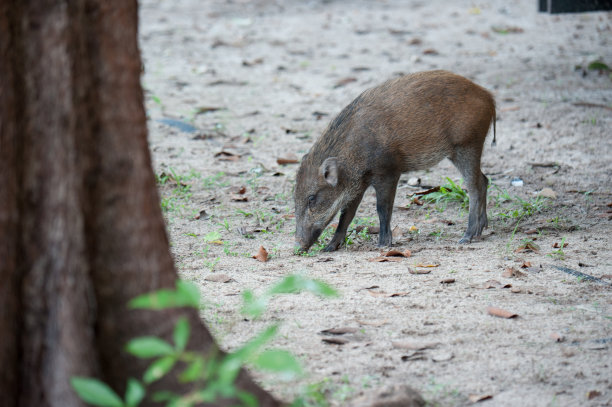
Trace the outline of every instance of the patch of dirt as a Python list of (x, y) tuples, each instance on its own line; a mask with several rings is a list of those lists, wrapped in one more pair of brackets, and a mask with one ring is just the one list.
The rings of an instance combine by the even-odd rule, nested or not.
[[(145, 70), (143, 80), (154, 164), (173, 251), (182, 278), (198, 283), (208, 304), (201, 314), (223, 348), (233, 350), (273, 322), (282, 321), (281, 333), (271, 345), (292, 351), (303, 363), (307, 376), (289, 384), (255, 372), (266, 389), (289, 401), (310, 384), (327, 395), (332, 405), (347, 405), (380, 387), (409, 384), (433, 405), (465, 405), (480, 399), (483, 406), (604, 405), (612, 404), (612, 260), (610, 235), (612, 168), (612, 81), (609, 73), (586, 69), (596, 59), (612, 66), (612, 13), (560, 15), (537, 14), (535, 0), (493, 1), (484, 3), (403, 1), (142, 0), (140, 34)], [(292, 192), (298, 161), (334, 116), (363, 90), (404, 73), (445, 68), (469, 78), (494, 92), (498, 110), (496, 147), (486, 143), (481, 166), (494, 185), (489, 191), (489, 226), (482, 239), (465, 246), (456, 244), (467, 224), (466, 210), (455, 204), (409, 204), (420, 187), (409, 186), (409, 178), (420, 178), (423, 186), (443, 185), (445, 176), (457, 181), (460, 173), (446, 160), (430, 170), (403, 175), (399, 185), (393, 219), (394, 249), (412, 256), (384, 262), (367, 261), (382, 254), (367, 227), (351, 234), (351, 245), (334, 252), (293, 255), (294, 227)], [(306, 294), (275, 297), (262, 319), (246, 320), (239, 312), (243, 290), (261, 292), (283, 277), (296, 272), (325, 281), (340, 291), (340, 298), (322, 299)], [(377, 226), (374, 191), (367, 191), (356, 217), (360, 226)], [(321, 330), (344, 327), (359, 328), (342, 344), (322, 342)], [(489, 306), (519, 316), (505, 319), (488, 314)], [(268, 261), (253, 259), (263, 245)], [(602, 278), (601, 283), (571, 271)], [(524, 185), (510, 185), (518, 177)]]

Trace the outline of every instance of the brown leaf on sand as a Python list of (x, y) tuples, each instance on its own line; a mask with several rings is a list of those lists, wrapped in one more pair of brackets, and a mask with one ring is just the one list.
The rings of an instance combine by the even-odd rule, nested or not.
[(346, 77), (348, 78), (344, 78), (336, 82), (336, 83), (333, 88), (337, 88), (342, 87), (352, 82), (358, 81), (357, 80), (357, 79), (353, 77)]
[(222, 150), (214, 155), (214, 157), (221, 161), (236, 161), (240, 160), (241, 156), (237, 154), (228, 151)]
[(490, 315), (498, 317), (507, 319), (514, 318), (518, 317), (518, 314), (499, 308), (495, 307), (487, 307), (487, 313)]
[(341, 345), (343, 345), (349, 342), (349, 340), (343, 338), (337, 337), (327, 337), (329, 338), (324, 338), (323, 337), (322, 342), (330, 344)]
[[(561, 248), (561, 244), (560, 246), (559, 242), (555, 242), (552, 246), (554, 248)], [(568, 245), (568, 243), (563, 243), (563, 248), (567, 247)]]
[(597, 397), (601, 395), (601, 392), (600, 392), (596, 390), (591, 390), (587, 392), (586, 396), (588, 400), (592, 400), (592, 399)]
[(448, 278), (441, 280), (440, 283), (443, 284), (451, 284), (455, 282), (456, 281), (455, 278)]
[(532, 263), (528, 261), (524, 261), (520, 267), (523, 268), (528, 268), (532, 267)]
[(327, 335), (342, 335), (348, 333), (354, 333), (358, 331), (358, 328), (350, 327), (342, 327), (338, 328), (333, 328), (327, 329), (320, 331), (320, 334)]
[(203, 279), (206, 281), (227, 283), (233, 280), (231, 277), (225, 274), (210, 274)]
[(428, 268), (432, 268), (437, 267), (441, 264), (437, 263), (433, 263), (427, 264), (419, 263), (415, 265), (415, 267)]
[(439, 344), (436, 342), (427, 342), (421, 343), (406, 341), (392, 341), (392, 345), (394, 348), (408, 350), (414, 350), (418, 351), (421, 350), (430, 349), (435, 347)]
[(389, 257), (380, 256), (373, 258), (367, 260), (370, 262), (400, 262), (401, 260), (401, 258), (393, 257)]
[(427, 269), (418, 269), (416, 270), (409, 268), (409, 270), (408, 270), (410, 274), (428, 274), (432, 271), (431, 270)]
[(501, 282), (500, 282), (496, 280), (488, 280), (483, 284), (483, 288), (485, 289), (498, 288), (502, 286)]
[(440, 186), (436, 186), (436, 187), (414, 193), (414, 195), (420, 196), (422, 195), (426, 195), (431, 193), (440, 191)]
[(406, 257), (406, 258), (411, 256), (411, 254), (410, 250), (406, 250), (402, 252), (397, 250), (390, 250), (384, 253), (381, 253), (381, 256), (390, 257)]
[(468, 399), (471, 401), (469, 402), (475, 403), (493, 398), (493, 396), (488, 394), (484, 395), (469, 394)]
[(277, 164), (282, 165), (291, 164), (295, 164), (299, 163), (298, 157), (294, 155), (289, 153), (282, 157), (277, 158)]
[(515, 253), (524, 252), (528, 252), (532, 251), (533, 252), (538, 253), (540, 249), (538, 245), (532, 241), (529, 241), (524, 244), (520, 246), (515, 249)]
[(358, 320), (355, 321), (361, 325), (364, 325), (378, 327), (383, 326), (389, 323), (389, 320), (385, 319), (386, 320), (375, 320), (369, 321), (356, 319)]
[(524, 277), (526, 274), (512, 267), (507, 267), (505, 271), (502, 273), (502, 277), (508, 278), (517, 277)]
[(251, 257), (261, 262), (267, 262), (268, 258), (268, 253), (264, 247), (262, 246), (260, 246), (260, 247), (257, 254)]

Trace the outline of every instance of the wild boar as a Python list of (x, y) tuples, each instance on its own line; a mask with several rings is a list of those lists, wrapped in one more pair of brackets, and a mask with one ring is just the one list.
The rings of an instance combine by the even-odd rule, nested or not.
[(297, 174), (295, 190), (296, 248), (302, 251), (308, 250), (340, 210), (338, 228), (324, 251), (335, 251), (344, 241), (346, 233), (367, 188), (372, 185), (376, 193), (376, 208), (380, 223), (379, 246), (391, 246), (392, 236), (390, 225), (397, 184), (402, 173), (430, 168), (447, 156), (462, 174), (469, 192), (469, 214), (467, 230), (458, 243), (469, 243), (473, 237), (479, 236), (487, 225), (486, 202), (488, 179), (481, 171), (480, 164), (484, 142), (492, 121), (495, 144), (495, 100), (489, 91), (463, 77), (441, 69), (402, 76), (365, 91), (347, 106), (335, 117), (302, 160)]

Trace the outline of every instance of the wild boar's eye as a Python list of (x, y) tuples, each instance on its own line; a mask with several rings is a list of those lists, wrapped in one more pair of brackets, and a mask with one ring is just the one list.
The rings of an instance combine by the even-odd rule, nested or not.
[(308, 198), (308, 206), (311, 207), (315, 205), (316, 201), (316, 196), (314, 195), (310, 195)]

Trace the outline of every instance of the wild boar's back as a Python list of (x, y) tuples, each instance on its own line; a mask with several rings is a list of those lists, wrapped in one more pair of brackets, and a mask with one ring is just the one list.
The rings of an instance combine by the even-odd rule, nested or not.
[(366, 155), (373, 165), (378, 159), (392, 165), (402, 172), (429, 168), (445, 158), (451, 156), (456, 147), (483, 144), (495, 112), (494, 99), (488, 91), (463, 77), (446, 71), (429, 71), (402, 76), (365, 91), (345, 108), (331, 123), (313, 148), (314, 155), (322, 158), (336, 155), (357, 157)]

